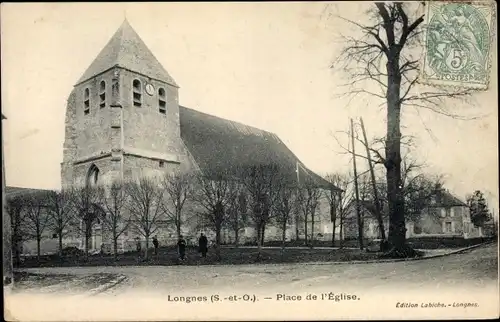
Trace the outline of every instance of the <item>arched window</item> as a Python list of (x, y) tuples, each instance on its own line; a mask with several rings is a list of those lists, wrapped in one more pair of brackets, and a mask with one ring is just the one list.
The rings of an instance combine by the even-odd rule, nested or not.
[(94, 187), (97, 185), (99, 177), (99, 168), (94, 164), (93, 163), (89, 169), (86, 180), (86, 186), (89, 187)]
[(104, 80), (100, 82), (100, 86), (99, 97), (100, 102), (99, 104), (100, 108), (104, 108), (106, 105), (106, 83)]
[(141, 80), (135, 79), (133, 82), (133, 105), (139, 107), (143, 106), (142, 105), (142, 85), (140, 81)]
[(166, 114), (166, 96), (165, 89), (161, 88), (159, 88), (158, 93), (159, 98), (158, 99), (159, 108), (159, 112), (163, 114)]
[(84, 91), (84, 114), (87, 115), (90, 113), (90, 92), (89, 88), (86, 88)]

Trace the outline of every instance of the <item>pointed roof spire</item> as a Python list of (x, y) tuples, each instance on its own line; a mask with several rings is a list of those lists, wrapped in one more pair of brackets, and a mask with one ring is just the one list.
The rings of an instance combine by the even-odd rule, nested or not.
[(115, 66), (121, 67), (144, 75), (164, 82), (177, 87), (178, 85), (152, 53), (132, 27), (126, 18), (120, 27), (101, 51), (85, 72), (82, 77), (78, 80), (77, 84), (81, 83)]

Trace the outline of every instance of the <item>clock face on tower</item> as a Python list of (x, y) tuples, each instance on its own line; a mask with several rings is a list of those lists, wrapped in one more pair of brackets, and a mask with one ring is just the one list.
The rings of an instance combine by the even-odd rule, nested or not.
[(154, 94), (154, 90), (155, 90), (154, 86), (151, 84), (147, 84), (145, 88), (146, 89), (146, 93), (151, 96), (152, 95)]

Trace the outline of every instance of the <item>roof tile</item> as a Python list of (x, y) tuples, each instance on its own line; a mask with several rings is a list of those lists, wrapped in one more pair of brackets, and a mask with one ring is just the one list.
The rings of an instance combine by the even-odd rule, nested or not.
[(126, 19), (84, 73), (77, 83), (79, 84), (115, 66), (121, 67), (141, 74), (167, 83), (174, 86), (178, 87), (178, 85), (152, 53)]
[(217, 171), (259, 165), (280, 165), (291, 179), (296, 181), (297, 175), (297, 163), (300, 164), (299, 171), (299, 178), (311, 178), (322, 187), (332, 187), (329, 183), (318, 175), (304, 166), (288, 147), (273, 133), (197, 111), (186, 107), (179, 106), (181, 137), (193, 157), (202, 171)]

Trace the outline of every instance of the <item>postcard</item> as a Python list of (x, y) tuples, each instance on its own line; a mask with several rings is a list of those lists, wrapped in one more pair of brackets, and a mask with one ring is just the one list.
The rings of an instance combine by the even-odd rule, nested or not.
[(1, 3), (3, 264), (4, 319), (8, 321), (110, 321), (327, 320), (462, 319), (499, 317), (498, 254), (498, 109), (496, 3), (492, 1), (339, 2), (282, 2), (58, 3)]

